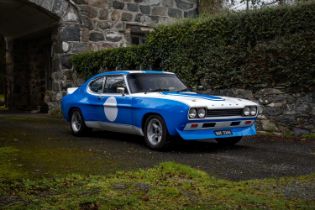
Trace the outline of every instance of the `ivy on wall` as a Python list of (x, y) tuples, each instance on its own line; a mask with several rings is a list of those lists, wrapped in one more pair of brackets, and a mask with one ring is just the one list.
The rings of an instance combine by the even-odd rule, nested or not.
[(272, 8), (247, 12), (232, 13), (209, 17), (205, 17), (194, 19), (189, 19), (170, 25), (160, 26), (150, 33), (145, 45), (114, 49), (108, 49), (97, 52), (89, 52), (75, 55), (73, 59), (74, 69), (88, 77), (100, 71), (118, 69), (147, 69), (156, 68), (174, 72), (190, 85), (206, 84), (212, 88), (228, 88), (233, 87), (252, 88), (259, 85), (270, 86), (282, 85), (293, 91), (302, 90), (313, 90), (315, 83), (314, 79), (315, 71), (315, 2), (288, 7)]

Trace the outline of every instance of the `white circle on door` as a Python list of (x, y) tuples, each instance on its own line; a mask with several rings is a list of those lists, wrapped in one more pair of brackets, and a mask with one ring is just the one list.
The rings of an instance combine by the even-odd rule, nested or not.
[(118, 110), (116, 98), (111, 96), (112, 97), (110, 97), (105, 101), (104, 106), (104, 112), (107, 119), (112, 122), (115, 121), (118, 115)]

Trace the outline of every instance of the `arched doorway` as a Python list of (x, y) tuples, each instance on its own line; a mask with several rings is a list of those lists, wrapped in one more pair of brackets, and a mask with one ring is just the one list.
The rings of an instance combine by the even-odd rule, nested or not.
[(1, 84), (0, 91), (0, 95), (5, 95), (6, 105), (10, 110), (42, 112), (47, 112), (48, 108), (44, 99), (46, 90), (51, 89), (51, 75), (52, 67), (51, 63), (52, 57), (52, 40), (54, 33), (56, 33), (59, 20), (58, 16), (35, 4), (28, 1), (18, 0), (0, 0), (0, 36), (3, 37), (0, 41), (0, 69), (0, 80)]
[(13, 84), (14, 84), (10, 98), (10, 102), (7, 106), (11, 109), (26, 111), (33, 111), (48, 112), (48, 107), (44, 100), (46, 90), (51, 88), (51, 44), (52, 46), (51, 37), (51, 29), (45, 30), (15, 39), (15, 40), (12, 46), (13, 62), (14, 60)]

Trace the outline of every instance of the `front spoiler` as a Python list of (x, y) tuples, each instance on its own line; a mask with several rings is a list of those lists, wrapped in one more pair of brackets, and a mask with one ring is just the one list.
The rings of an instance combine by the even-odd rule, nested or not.
[[(256, 135), (256, 128), (254, 123), (253, 125), (246, 127), (226, 128), (211, 129), (203, 130), (182, 130), (176, 129), (180, 137), (185, 140), (201, 140), (219, 138), (237, 137), (242, 136), (251, 136)], [(220, 136), (215, 135), (214, 131), (218, 131), (216, 130), (230, 130), (232, 131), (232, 135)]]

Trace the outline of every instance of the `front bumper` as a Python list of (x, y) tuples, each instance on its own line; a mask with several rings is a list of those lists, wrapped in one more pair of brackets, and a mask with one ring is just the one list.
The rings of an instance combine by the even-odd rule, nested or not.
[[(176, 129), (180, 137), (185, 140), (201, 140), (219, 138), (237, 137), (242, 136), (249, 136), (256, 135), (256, 129), (255, 124), (250, 125), (252, 126), (240, 127), (235, 127), (233, 128), (229, 127), (223, 128), (225, 127), (219, 128), (208, 129), (198, 130), (182, 130)], [(232, 131), (232, 134), (230, 135), (217, 136), (214, 132), (219, 130), (228, 130)]]

